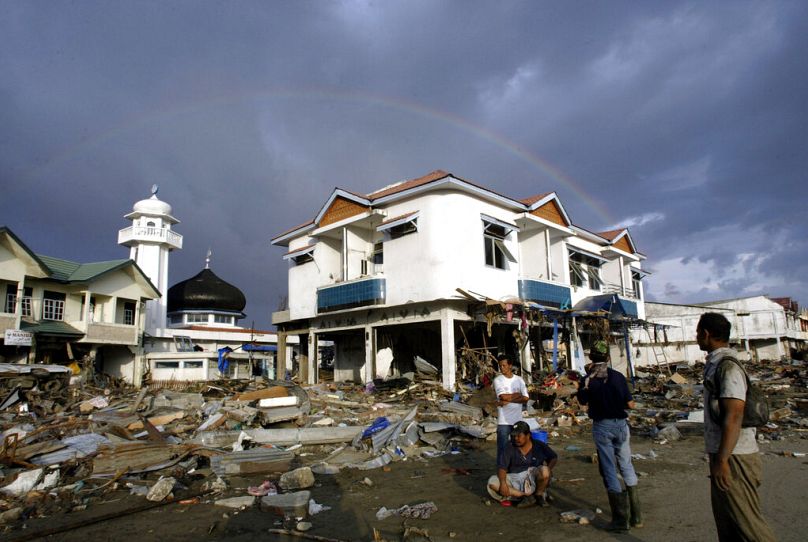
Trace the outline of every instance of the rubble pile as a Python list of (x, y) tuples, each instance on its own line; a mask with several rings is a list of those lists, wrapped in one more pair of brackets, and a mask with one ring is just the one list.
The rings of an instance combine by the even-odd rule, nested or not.
[[(284, 529), (310, 529), (313, 516), (336, 503), (315, 503), (309, 491), (318, 477), (339, 474), (343, 469), (372, 470), (403, 460), (425, 461), (445, 455), (461, 453), (479, 439), (496, 440), (496, 399), (490, 385), (469, 381), (452, 394), (432, 375), (410, 375), (364, 385), (325, 383), (304, 387), (290, 381), (256, 380), (208, 382), (184, 390), (78, 385), (7, 390), (0, 413), (0, 532), (22, 527), (27, 519), (83, 510), (104, 500), (111, 491), (127, 490), (150, 504), (210, 502), (223, 508), (240, 509), (253, 506), (282, 516)], [(674, 441), (692, 430), (700, 433), (703, 414), (701, 377), (703, 365), (638, 369), (633, 382), (637, 408), (629, 413), (633, 432), (664, 442)], [(750, 377), (769, 395), (771, 422), (759, 432), (759, 439), (803, 438), (808, 428), (808, 370), (802, 361), (763, 363), (749, 369)], [(524, 418), (535, 432), (556, 439), (587, 429), (590, 422), (575, 396), (579, 374), (563, 372), (535, 374)], [(392, 503), (382, 516), (440, 513), (433, 503)], [(247, 477), (255, 484), (239, 491), (227, 482), (232, 477)]]

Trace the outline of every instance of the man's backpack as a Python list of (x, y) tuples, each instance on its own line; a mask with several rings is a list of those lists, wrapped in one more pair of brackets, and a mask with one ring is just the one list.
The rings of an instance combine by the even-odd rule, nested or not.
[(741, 427), (760, 427), (766, 425), (769, 421), (769, 406), (766, 397), (760, 389), (750, 381), (748, 374), (739, 360), (731, 356), (725, 356), (719, 362), (711, 382), (706, 383), (717, 406), (709, 405), (708, 409), (711, 417), (716, 423), (721, 424), (723, 420), (723, 414), (720, 410), (720, 404), (718, 400), (720, 396), (720, 383), (725, 367), (725, 362), (735, 363), (741, 370), (745, 377), (747, 386)]

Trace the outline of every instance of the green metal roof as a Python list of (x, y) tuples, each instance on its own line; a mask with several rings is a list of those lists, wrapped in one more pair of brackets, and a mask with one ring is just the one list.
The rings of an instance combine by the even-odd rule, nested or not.
[(42, 255), (38, 255), (39, 259), (48, 267), (51, 272), (51, 278), (67, 282), (84, 282), (92, 280), (100, 275), (124, 266), (130, 262), (130, 260), (123, 259), (101, 262), (93, 262), (83, 264), (62, 259)]
[(77, 329), (61, 321), (43, 320), (35, 323), (31, 323), (23, 321), (20, 325), (21, 330), (30, 332), (41, 335), (71, 336), (80, 337), (85, 334)]

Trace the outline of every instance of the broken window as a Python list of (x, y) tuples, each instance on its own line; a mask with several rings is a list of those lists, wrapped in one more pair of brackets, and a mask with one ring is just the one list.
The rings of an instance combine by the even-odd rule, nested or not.
[(191, 336), (180, 336), (174, 336), (175, 347), (177, 352), (193, 352), (195, 349), (190, 337)]

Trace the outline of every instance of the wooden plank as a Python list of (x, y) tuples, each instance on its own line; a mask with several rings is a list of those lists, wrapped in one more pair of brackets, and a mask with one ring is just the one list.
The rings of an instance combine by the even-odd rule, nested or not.
[(239, 401), (244, 401), (248, 402), (257, 400), (284, 397), (288, 397), (289, 393), (287, 388), (283, 386), (275, 386), (248, 392), (240, 393), (234, 396), (232, 400)]
[[(147, 420), (153, 425), (164, 425), (171, 422), (185, 417), (185, 411), (177, 411), (150, 417)], [(126, 429), (133, 430), (142, 429), (144, 426), (140, 420), (129, 424)]]

